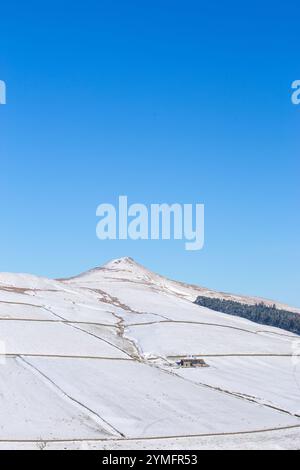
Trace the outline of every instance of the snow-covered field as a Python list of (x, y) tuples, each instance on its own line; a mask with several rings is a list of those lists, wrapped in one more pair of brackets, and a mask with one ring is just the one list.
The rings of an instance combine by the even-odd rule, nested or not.
[[(253, 303), (257, 300), (218, 293), (168, 280), (147, 270), (130, 259), (125, 257), (71, 279), (52, 280), (29, 275), (0, 274), (0, 448), (152, 449), (253, 448), (300, 448), (300, 363), (294, 353), (300, 349), (300, 338), (286, 331), (253, 323), (244, 319), (212, 311), (192, 304), (199, 294)], [(193, 355), (205, 358), (209, 368), (183, 369), (176, 366), (176, 358)]]
[(157, 355), (167, 357), (194, 355), (198, 356), (213, 355), (223, 355), (236, 354), (240, 355), (249, 354), (267, 354), (292, 355), (292, 350), (293, 338), (277, 336), (263, 336), (262, 334), (249, 331), (241, 330), (225, 326), (215, 326), (200, 324), (166, 322), (147, 325), (132, 326), (126, 329), (126, 335), (135, 340), (139, 346), (143, 354)]
[(100, 437), (108, 437), (112, 434), (106, 428), (105, 423), (94, 415), (67, 398), (63, 392), (49, 382), (48, 384), (29, 364), (26, 359), (18, 358), (8, 358), (5, 366), (1, 366), (0, 380), (1, 394), (1, 410), (0, 415), (1, 419), (0, 434), (0, 440), (14, 440), (73, 439), (78, 437), (78, 429), (84, 438), (95, 438), (96, 434)]
[(203, 369), (175, 369), (175, 372), (186, 379), (195, 383), (204, 384), (214, 388), (218, 388), (233, 394), (244, 396), (249, 398), (254, 397), (257, 401), (291, 413), (300, 416), (300, 365), (294, 364), (289, 357), (255, 357), (214, 357), (207, 359), (210, 367)]

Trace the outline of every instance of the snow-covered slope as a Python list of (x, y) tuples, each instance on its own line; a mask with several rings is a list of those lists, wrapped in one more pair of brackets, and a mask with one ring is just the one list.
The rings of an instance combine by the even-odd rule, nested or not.
[(194, 301), (199, 296), (206, 296), (214, 298), (224, 299), (236, 301), (248, 304), (255, 304), (261, 302), (271, 306), (275, 304), (278, 309), (285, 309), (300, 313), (300, 309), (295, 308), (279, 302), (258, 297), (250, 297), (230, 294), (209, 289), (168, 279), (147, 269), (128, 256), (123, 258), (114, 260), (106, 264), (102, 267), (93, 269), (71, 279), (71, 283), (75, 283), (87, 285), (103, 281), (105, 279), (117, 280), (145, 284), (151, 286), (155, 289), (169, 293), (174, 294), (179, 297)]
[[(0, 385), (0, 448), (19, 448), (28, 442), (27, 447), (73, 447), (90, 446), (94, 448), (111, 447), (153, 446), (153, 438), (157, 438), (157, 446), (162, 448), (164, 439), (170, 447), (205, 447), (204, 436), (209, 437), (209, 445), (218, 448), (222, 434), (222, 446), (237, 447), (247, 432), (251, 436), (263, 432), (268, 440), (271, 432), (280, 435), (280, 445), (292, 447), (290, 437), (292, 432), (296, 448), (300, 446), (300, 366), (295, 355), (300, 346), (300, 338), (288, 332), (203, 308), (193, 304), (198, 295), (228, 298), (251, 304), (258, 300), (221, 293), (169, 280), (146, 269), (129, 258), (123, 258), (70, 279), (52, 280), (29, 275), (0, 274)], [(188, 355), (203, 357), (210, 367), (202, 369), (181, 369), (176, 364), (176, 359)], [(279, 308), (288, 308), (278, 303)]]

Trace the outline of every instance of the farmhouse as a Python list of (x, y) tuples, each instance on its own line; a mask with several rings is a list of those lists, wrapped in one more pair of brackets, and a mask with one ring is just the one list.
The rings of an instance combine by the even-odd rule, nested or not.
[(191, 358), (183, 358), (185, 359), (181, 359), (177, 364), (182, 367), (186, 368), (205, 367), (209, 367), (203, 359)]

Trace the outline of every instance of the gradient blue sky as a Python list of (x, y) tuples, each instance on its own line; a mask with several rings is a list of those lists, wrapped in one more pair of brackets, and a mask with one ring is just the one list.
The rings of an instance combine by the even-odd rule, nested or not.
[[(113, 258), (129, 255), (152, 269), (168, 276), (226, 291), (269, 297), (300, 306), (299, 142), (300, 107), (291, 105), (291, 82), (300, 78), (299, 45), (299, 1), (272, 2), (141, 0), (31, 1), (13, 1), (1, 3), (0, 56), (0, 78), (7, 82), (8, 104), (0, 107), (0, 151), (1, 161), (0, 184), (0, 270), (28, 272), (54, 277), (75, 274)], [(206, 246), (202, 252), (185, 252), (183, 242), (152, 241), (99, 241), (96, 237), (96, 206), (103, 202), (116, 202), (119, 194), (127, 194), (131, 203), (206, 203)]]

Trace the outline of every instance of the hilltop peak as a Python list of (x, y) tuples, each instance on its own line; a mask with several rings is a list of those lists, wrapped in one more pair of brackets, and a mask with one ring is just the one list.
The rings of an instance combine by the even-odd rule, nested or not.
[(110, 269), (117, 267), (126, 266), (131, 265), (129, 266), (134, 266), (134, 265), (138, 266), (138, 262), (137, 264), (134, 259), (130, 257), (120, 257), (122, 258), (115, 259), (110, 261), (103, 266), (103, 268)]

